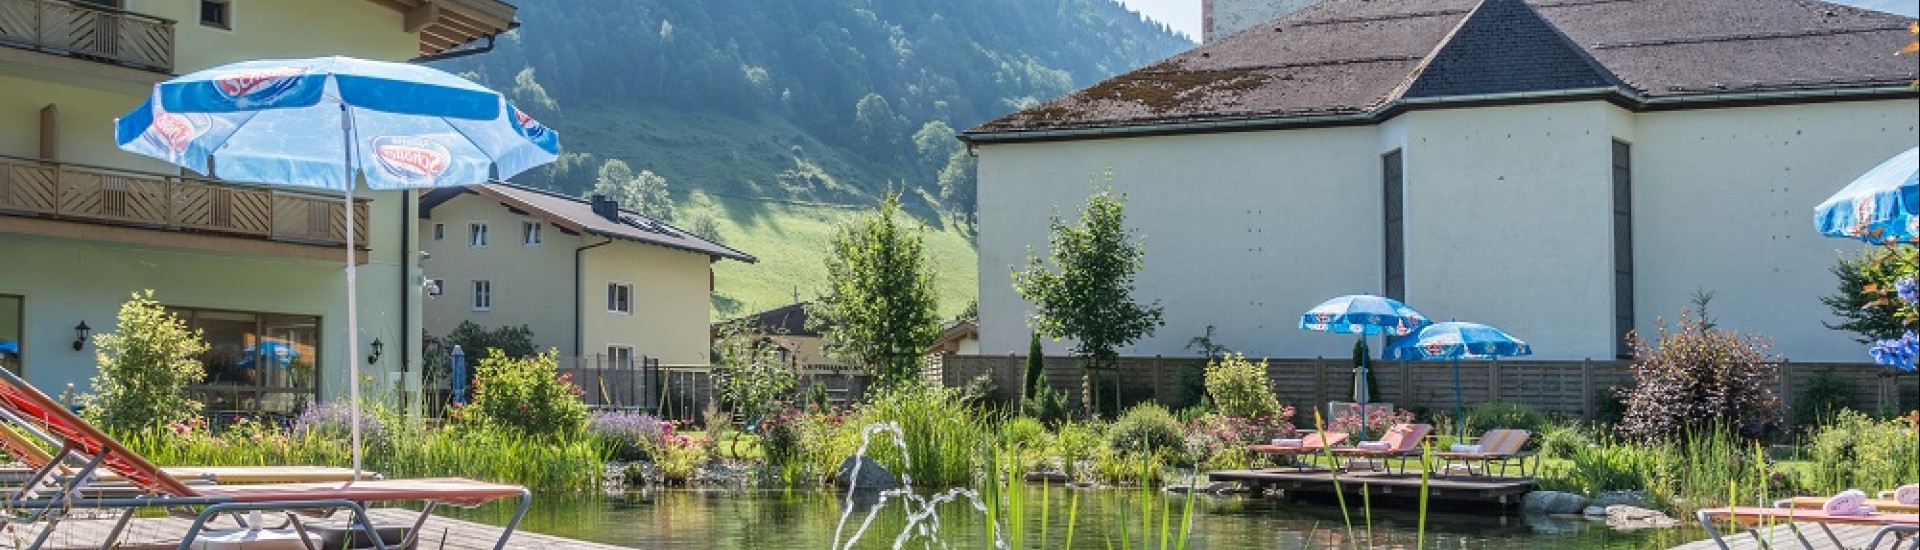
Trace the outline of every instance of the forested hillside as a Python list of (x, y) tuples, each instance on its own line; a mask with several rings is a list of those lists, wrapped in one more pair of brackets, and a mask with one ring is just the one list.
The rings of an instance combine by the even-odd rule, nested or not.
[[(773, 222), (726, 218), (755, 210), (731, 203), (777, 201), (787, 206), (870, 204), (884, 188), (903, 190), (909, 207), (932, 222), (936, 230), (965, 232), (973, 207), (973, 164), (953, 132), (1191, 47), (1187, 39), (1108, 0), (516, 0), (522, 25), (488, 53), (435, 63), (504, 91), (560, 134), (567, 156), (551, 167), (519, 176), (515, 181), (577, 195), (599, 187), (634, 208), (667, 195), (684, 205), (675, 224), (723, 239), (766, 258), (774, 247), (824, 248), (823, 243), (787, 242), (776, 234), (737, 234)], [(791, 300), (793, 288), (781, 288), (777, 296)], [(812, 294), (803, 275), (799, 293)], [(773, 289), (749, 289), (750, 297)]]

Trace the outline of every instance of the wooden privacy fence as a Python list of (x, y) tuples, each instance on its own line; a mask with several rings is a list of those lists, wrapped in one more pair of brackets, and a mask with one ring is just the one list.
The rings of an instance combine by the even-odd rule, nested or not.
[[(628, 359), (596, 354), (587, 356), (559, 357), (557, 371), (582, 389), (581, 401), (590, 408), (608, 410), (629, 410), (650, 413), (668, 420), (701, 421), (707, 405), (719, 398), (720, 388), (716, 386), (716, 374), (724, 373), (724, 367), (701, 365), (663, 365), (655, 358), (644, 356)], [(842, 405), (863, 399), (872, 377), (861, 370), (831, 365), (793, 365), (797, 376), (795, 388), (796, 399), (802, 399), (815, 384), (822, 386), (831, 404)], [(442, 380), (433, 382), (428, 390), (429, 414), (441, 415), (445, 404), (451, 401), (450, 384)]]
[[(1498, 402), (1525, 404), (1547, 413), (1590, 420), (1595, 418), (1604, 393), (1634, 384), (1626, 361), (1531, 361), (1499, 360), (1459, 362), (1460, 393), (1467, 404)], [(1853, 407), (1863, 411), (1904, 411), (1914, 408), (1920, 377), (1895, 375), (1888, 367), (1870, 364), (1782, 362), (1777, 390), (1787, 411), (1818, 374), (1830, 371), (1851, 385)], [(1100, 402), (1119, 395), (1123, 404), (1151, 399), (1170, 406), (1183, 406), (1194, 397), (1206, 360), (1201, 358), (1122, 357), (1113, 370), (1096, 375)], [(1354, 367), (1345, 359), (1268, 359), (1268, 374), (1279, 401), (1305, 413), (1308, 407), (1350, 400)], [(1378, 384), (1378, 399), (1402, 407), (1451, 408), (1454, 402), (1453, 363), (1382, 361), (1369, 365)], [(1015, 401), (1023, 384), (1025, 358), (1017, 356), (948, 356), (942, 358), (938, 380), (945, 386), (958, 387), (983, 374), (992, 378), (998, 400)], [(1067, 394), (1072, 407), (1080, 407), (1088, 390), (1081, 358), (1046, 357), (1043, 376), (1049, 385)]]

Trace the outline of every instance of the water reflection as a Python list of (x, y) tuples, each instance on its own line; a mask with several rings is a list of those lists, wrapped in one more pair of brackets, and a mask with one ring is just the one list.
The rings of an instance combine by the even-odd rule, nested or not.
[[(634, 493), (623, 497), (538, 498), (521, 528), (529, 531), (649, 550), (713, 549), (829, 548), (843, 507), (838, 495), (813, 491), (680, 491)], [(1409, 510), (1375, 510), (1370, 518), (1356, 506), (1351, 512), (1355, 530), (1350, 536), (1338, 507), (1246, 498), (1201, 496), (1196, 499), (1191, 549), (1348, 548), (1356, 538), (1364, 548), (1414, 548), (1419, 517)], [(1582, 520), (1447, 513), (1444, 509), (1428, 516), (1426, 547), (1453, 550), (1532, 548), (1575, 550), (1665, 548), (1705, 537), (1696, 528), (1619, 533)], [(1133, 546), (1141, 547), (1141, 492), (1127, 489), (1065, 490), (1056, 487), (1044, 495), (1053, 514), (1042, 546), (1039, 509), (1043, 491), (1037, 487), (1028, 489), (1027, 548), (1063, 548), (1069, 499), (1077, 492), (1080, 499), (1072, 549), (1120, 548), (1120, 529), (1126, 528)], [(987, 548), (984, 517), (965, 502), (940, 505), (940, 540), (954, 548)], [(879, 510), (873, 526), (855, 548), (885, 549), (907, 524), (901, 507), (890, 505)], [(511, 511), (502, 506), (471, 510), (448, 510), (448, 515), (500, 525)], [(1155, 496), (1173, 504), (1170, 526), (1178, 529), (1181, 497)], [(1155, 516), (1148, 521), (1157, 539), (1160, 523), (1157, 503)], [(423, 533), (425, 547), (433, 547), (435, 533)], [(1367, 541), (1367, 522), (1371, 522), (1373, 539)], [(916, 539), (911, 548), (926, 546)]]

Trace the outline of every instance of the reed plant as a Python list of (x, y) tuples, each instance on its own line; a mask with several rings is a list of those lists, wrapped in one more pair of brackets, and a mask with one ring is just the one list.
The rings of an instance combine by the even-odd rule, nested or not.
[(963, 485), (973, 481), (980, 452), (979, 441), (967, 434), (991, 434), (996, 414), (983, 414), (967, 405), (950, 389), (932, 387), (911, 381), (883, 390), (859, 412), (855, 426), (863, 426), (878, 423), (893, 423), (901, 429), (904, 449), (891, 442), (876, 441), (867, 450), (867, 455), (892, 471), (910, 477), (915, 483), (952, 486)]

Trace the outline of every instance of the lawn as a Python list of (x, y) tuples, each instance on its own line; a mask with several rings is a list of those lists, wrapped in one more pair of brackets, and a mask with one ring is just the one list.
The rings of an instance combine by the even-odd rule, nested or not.
[[(825, 261), (836, 225), (866, 213), (871, 209), (773, 202), (722, 197), (697, 192), (677, 205), (676, 224), (684, 227), (703, 216), (711, 216), (725, 244), (757, 257), (758, 264), (728, 261), (715, 264), (716, 284), (715, 319), (723, 319), (791, 304), (797, 298), (803, 301), (814, 299), (823, 287), (826, 274)], [(926, 227), (923, 238), (934, 276), (941, 317), (953, 317), (975, 298), (977, 290), (977, 251), (965, 233), (921, 209), (910, 210)]]

